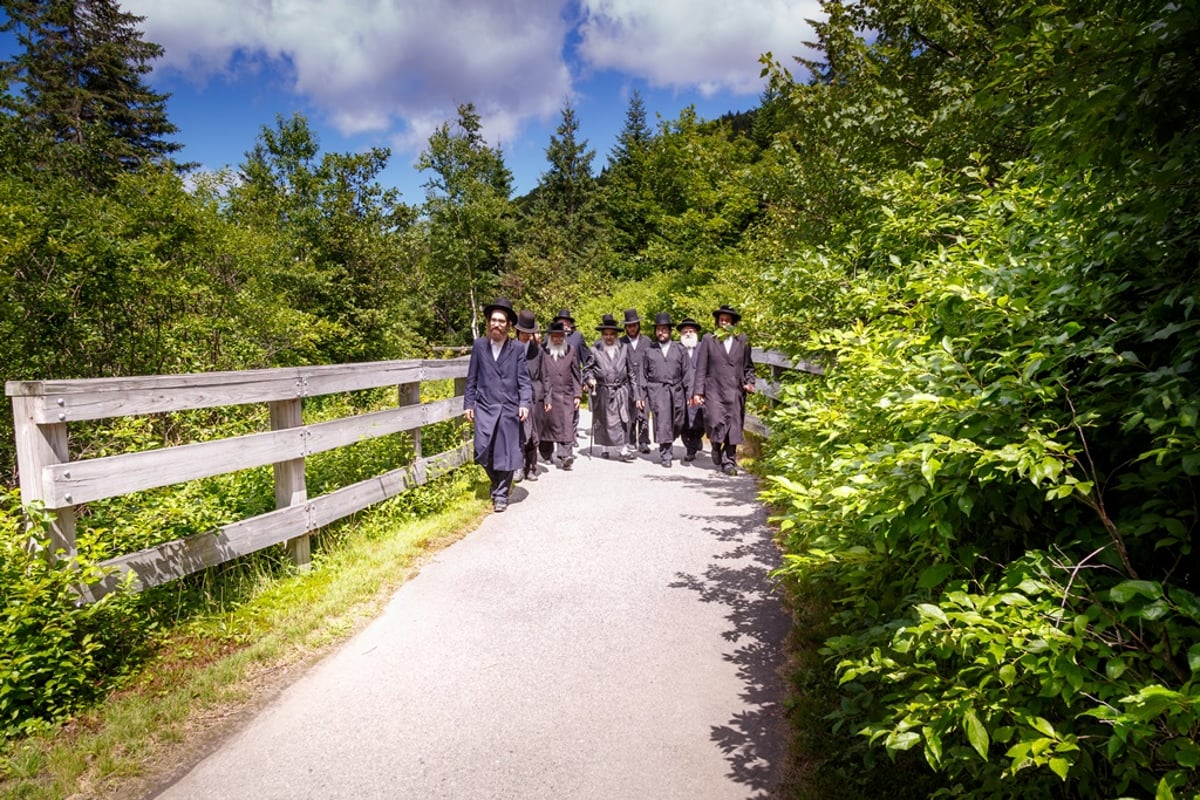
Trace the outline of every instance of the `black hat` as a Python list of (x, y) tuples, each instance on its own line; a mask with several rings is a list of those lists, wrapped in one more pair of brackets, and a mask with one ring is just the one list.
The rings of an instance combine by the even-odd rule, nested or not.
[(741, 315), (733, 309), (727, 305), (722, 305), (713, 312), (714, 319), (718, 319), (721, 314), (729, 314), (732, 318), (733, 324), (737, 324), (741, 320)]
[(626, 309), (624, 312), (624, 320), (623, 325), (640, 324), (641, 320), (638, 316), (636, 309)]
[(564, 320), (570, 322), (574, 327), (575, 323), (575, 320), (568, 309), (562, 308), (554, 318), (554, 320)]
[(612, 314), (604, 314), (602, 317), (601, 324), (595, 327), (597, 331), (612, 330), (620, 332), (621, 328), (616, 322)]
[(517, 320), (517, 315), (513, 308), (512, 303), (506, 298), (498, 297), (490, 304), (484, 306), (483, 313), (485, 318), (489, 318), (494, 310), (501, 310), (505, 312), (510, 324), (515, 324)]
[(548, 325), (547, 334), (553, 334), (557, 333), (565, 335), (566, 329), (562, 319), (556, 319)]
[(521, 310), (518, 314), (518, 319), (515, 325), (515, 329), (520, 332), (533, 334), (538, 332), (538, 326), (533, 312), (529, 310)]
[(669, 313), (662, 312), (656, 314), (654, 325), (656, 327), (664, 325), (670, 327), (673, 325)]
[(692, 327), (696, 329), (697, 333), (703, 333), (703, 328), (699, 323), (690, 317), (685, 317), (680, 323), (675, 326), (677, 330), (681, 331), (687, 327)]

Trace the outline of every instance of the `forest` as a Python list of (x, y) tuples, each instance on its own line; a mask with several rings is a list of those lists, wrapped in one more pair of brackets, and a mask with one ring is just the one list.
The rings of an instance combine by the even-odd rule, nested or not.
[[(143, 80), (160, 52), (111, 1), (4, 3), (24, 51), (0, 67), (0, 368), (4, 380), (174, 373), (421, 357), (479, 334), (479, 305), (499, 293), (547, 319), (565, 305), (584, 321), (624, 307), (701, 318), (723, 301), (741, 308), (751, 341), (823, 365), (826, 374), (789, 380), (768, 420), (773, 434), (757, 466), (777, 526), (799, 635), (793, 718), (815, 767), (849, 797), (1087, 798), (1200, 796), (1200, 519), (1200, 317), (1200, 10), (1192, 3), (1055, 0), (826, 0), (813, 61), (765, 52), (760, 105), (713, 121), (689, 112), (652, 122), (635, 93), (618, 139), (598, 161), (568, 102), (546, 150), (547, 170), (532, 193), (515, 198), (502, 150), (484, 140), (476, 107), (467, 102), (431, 136), (419, 160), (428, 194), (411, 206), (377, 180), (390, 152), (324, 153), (303, 116), (267, 124), (235, 170), (200, 175), (177, 162), (164, 102)], [(0, 422), (0, 591), (0, 729), (10, 738), (55, 725), (104, 694), (139, 651), (130, 632), (154, 626), (153, 612), (132, 598), (80, 609), (69, 601), (74, 572), (27, 552), (41, 512), (20, 507), (10, 418)], [(203, 416), (87, 429), (73, 447), (151, 446), (243, 420)], [(251, 480), (170, 500), (179, 521), (151, 528), (207, 524), (219, 505), (254, 504), (262, 487)], [(93, 527), (117, 539), (119, 510), (96, 509)], [(119, 613), (134, 621), (115, 634), (106, 623)], [(80, 554), (101, 557), (100, 536)]]

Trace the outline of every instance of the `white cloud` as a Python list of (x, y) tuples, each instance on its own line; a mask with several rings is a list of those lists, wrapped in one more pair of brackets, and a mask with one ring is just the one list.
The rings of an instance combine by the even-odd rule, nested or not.
[(293, 92), (344, 135), (375, 133), (403, 151), (418, 152), (438, 124), (455, 118), (458, 104), (473, 101), (481, 116), (487, 141), (502, 144), (516, 140), (532, 119), (544, 123), (555, 118), (565, 98), (578, 97), (566, 55), (583, 75), (609, 70), (656, 87), (755, 96), (762, 88), (757, 58), (768, 49), (784, 60), (801, 52), (813, 33), (804, 18), (820, 16), (818, 0), (202, 0), (123, 0), (126, 10), (142, 16), (145, 39), (164, 46), (165, 54), (155, 68), (176, 72), (194, 83), (272, 81), (273, 88)]
[(707, 96), (722, 91), (743, 95), (758, 93), (763, 87), (758, 59), (764, 52), (771, 51), (778, 60), (790, 61), (790, 57), (808, 52), (802, 43), (815, 39), (808, 19), (824, 18), (818, 0), (600, 0), (581, 0), (580, 55), (592, 68), (613, 70), (639, 75), (655, 86), (682, 89), (696, 88)]
[(226, 80), (252, 80), (265, 60), (284, 67), (291, 91), (308, 99), (344, 135), (407, 129), (400, 139), (424, 139), (439, 122), (454, 118), (458, 103), (475, 102), (492, 142), (514, 135), (522, 120), (551, 116), (571, 92), (571, 75), (560, 54), (569, 26), (560, 13), (561, 0), (513, 0), (498, 4), (455, 0), (182, 0), (125, 0), (126, 10), (144, 17), (145, 39), (164, 46), (165, 54), (155, 67), (178, 72), (200, 85), (216, 77)]

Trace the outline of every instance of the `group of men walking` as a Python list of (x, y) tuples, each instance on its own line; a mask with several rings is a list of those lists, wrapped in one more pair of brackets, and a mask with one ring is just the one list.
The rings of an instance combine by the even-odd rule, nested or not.
[(474, 425), (474, 458), (488, 473), (494, 511), (505, 511), (513, 480), (537, 480), (538, 457), (565, 470), (572, 469), (582, 394), (587, 390), (592, 418), (589, 446), (599, 446), (601, 457), (628, 461), (656, 446), (660, 465), (672, 467), (674, 440), (681, 439), (685, 449), (684, 462), (693, 462), (701, 448), (703, 435), (708, 435), (714, 468), (736, 476), (736, 448), (743, 440), (745, 396), (756, 389), (750, 347), (744, 335), (733, 332), (741, 314), (724, 304), (713, 312), (714, 330), (708, 333), (691, 317), (674, 324), (668, 313), (655, 314), (653, 338), (643, 336), (638, 311), (628, 308), (620, 324), (608, 313), (595, 328), (601, 336), (588, 348), (568, 309), (560, 310), (539, 342), (537, 324), (532, 311), (516, 312), (508, 299), (498, 298), (484, 308), (488, 332), (473, 343), (463, 404), (466, 416)]

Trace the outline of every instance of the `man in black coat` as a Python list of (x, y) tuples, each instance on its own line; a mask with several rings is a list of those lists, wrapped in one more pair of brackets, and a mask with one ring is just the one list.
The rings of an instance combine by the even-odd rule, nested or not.
[[(625, 332), (619, 341), (628, 346), (635, 374), (641, 375), (643, 357), (650, 344), (649, 339), (640, 335), (640, 318), (636, 309), (625, 309), (623, 325)], [(647, 424), (646, 410), (640, 402), (641, 397), (632, 398), (629, 411), (630, 427), (628, 438), (629, 445), (638, 449), (644, 453), (650, 453), (650, 436)]]
[(634, 448), (628, 437), (631, 428), (630, 411), (642, 405), (637, 373), (634, 368), (629, 346), (618, 340), (619, 327), (611, 314), (605, 314), (597, 330), (601, 332), (601, 339), (595, 342), (586, 361), (584, 379), (591, 392), (590, 407), (592, 411), (594, 443), (600, 445), (602, 458), (609, 458), (609, 447), (618, 448), (617, 458), (628, 461), (634, 459)]
[(685, 448), (684, 463), (691, 463), (702, 448), (702, 439), (705, 432), (704, 407), (691, 401), (695, 394), (695, 368), (699, 352), (700, 336), (703, 332), (699, 323), (690, 317), (680, 322), (676, 327), (680, 332), (680, 343), (688, 357), (690, 366), (687, 379), (686, 394), (688, 401), (681, 433), (682, 442)]
[(542, 359), (542, 371), (546, 384), (545, 402), (540, 416), (539, 447), (542, 457), (547, 460), (553, 459), (562, 470), (570, 470), (574, 460), (573, 450), (575, 443), (576, 422), (582, 393), (582, 378), (579, 356), (571, 345), (567, 344), (565, 327), (562, 320), (556, 320), (549, 326), (547, 340)]
[(538, 327), (533, 312), (528, 310), (523, 310), (518, 313), (518, 318), (515, 327), (518, 342), (526, 347), (526, 364), (532, 384), (532, 405), (530, 413), (522, 424), (522, 436), (524, 461), (523, 469), (516, 474), (515, 481), (519, 481), (523, 478), (534, 482), (538, 479), (537, 466), (540, 421), (539, 417), (544, 414), (543, 407), (546, 402), (547, 390), (543, 366), (545, 354), (537, 340)]
[(474, 426), (474, 460), (485, 469), (490, 481), (490, 491), (494, 512), (502, 512), (507, 508), (513, 472), (523, 467), (521, 424), (529, 414), (532, 403), (532, 385), (526, 363), (524, 347), (508, 337), (509, 327), (516, 322), (517, 316), (510, 301), (498, 297), (492, 304), (484, 307), (484, 316), (487, 321), (487, 334), (474, 341), (469, 362), (464, 399), (464, 415)]
[(755, 386), (751, 348), (744, 334), (735, 334), (733, 329), (742, 316), (727, 305), (723, 305), (713, 312), (716, 325), (714, 333), (706, 334), (701, 342), (695, 373), (693, 402), (705, 406), (706, 430), (711, 446), (714, 465), (728, 475), (736, 475), (736, 447), (744, 441), (743, 432), (746, 394), (754, 392)]
[(687, 402), (690, 396), (685, 393), (691, 377), (691, 363), (681, 344), (672, 341), (672, 324), (669, 313), (658, 313), (654, 319), (655, 340), (644, 353), (641, 370), (641, 383), (643, 406), (648, 414), (652, 440), (658, 444), (660, 464), (667, 469), (672, 466), (673, 440), (679, 435), (683, 425)]
[[(589, 349), (582, 334), (577, 330), (575, 320), (567, 308), (562, 308), (551, 322), (562, 322), (564, 327), (565, 343), (574, 349), (581, 372), (584, 368)], [(583, 435), (579, 430), (579, 410), (577, 406), (573, 415), (573, 425), (577, 435)], [(549, 334), (543, 339), (543, 347), (549, 342)]]

